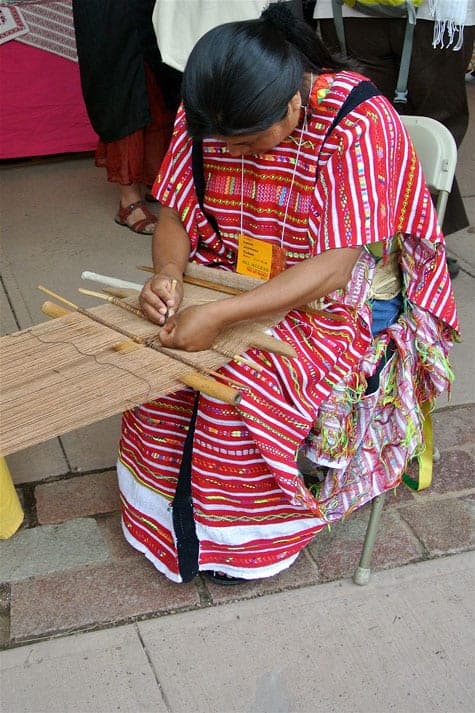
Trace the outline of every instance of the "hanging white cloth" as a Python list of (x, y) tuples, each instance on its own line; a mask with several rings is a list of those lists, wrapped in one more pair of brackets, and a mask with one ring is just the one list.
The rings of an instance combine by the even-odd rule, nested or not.
[(463, 32), (465, 24), (467, 20), (468, 0), (429, 0), (429, 9), (434, 19), (433, 48), (453, 46), (453, 51), (458, 50), (462, 47), (463, 41)]
[[(475, 26), (475, 0), (427, 0), (418, 7), (417, 20), (426, 20), (434, 22), (433, 47), (448, 47), (454, 44), (453, 49), (457, 50), (461, 48), (463, 41), (463, 34), (464, 26)], [(315, 19), (327, 19), (333, 17), (332, 0), (317, 0), (313, 14)], [(368, 16), (345, 4), (343, 8), (343, 17), (368, 18)]]

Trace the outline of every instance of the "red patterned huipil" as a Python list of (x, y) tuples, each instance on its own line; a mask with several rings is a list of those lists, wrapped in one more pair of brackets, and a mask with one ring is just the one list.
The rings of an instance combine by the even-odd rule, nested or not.
[[(267, 577), (289, 566), (318, 531), (400, 482), (403, 469), (422, 445), (421, 404), (449, 387), (452, 375), (446, 358), (458, 325), (450, 279), (446, 267), (444, 243), (415, 152), (397, 114), (385, 98), (377, 95), (361, 103), (327, 135), (333, 120), (352, 88), (364, 79), (358, 75), (346, 72), (318, 76), (310, 95), (306, 121), (276, 148), (266, 154), (231, 158), (223, 141), (204, 139), (205, 212), (214, 216), (220, 229), (218, 236), (198, 205), (191, 168), (191, 143), (182, 109), (178, 113), (172, 142), (154, 188), (161, 203), (177, 211), (193, 245), (190, 260), (234, 271), (239, 233), (286, 247), (287, 267), (330, 249), (383, 242), (388, 253), (391, 238), (398, 236), (405, 308), (396, 322), (373, 338), (371, 331), (371, 290), (376, 262), (371, 252), (363, 249), (347, 288), (326, 297), (328, 318), (293, 310), (273, 330), (273, 335), (294, 345), (299, 359), (289, 359), (252, 349), (245, 353), (264, 367), (259, 374), (246, 365), (231, 362), (222, 370), (248, 387), (237, 408), (200, 394), (192, 451), (191, 490), (200, 570), (212, 569), (247, 578)], [(195, 395), (189, 388), (124, 413), (118, 468), (125, 537), (173, 581), (182, 581), (171, 508)], [(323, 483), (309, 491), (295, 462), (299, 452), (328, 469)], [(366, 385), (390, 340), (396, 351), (380, 373), (379, 389), (368, 395)]]

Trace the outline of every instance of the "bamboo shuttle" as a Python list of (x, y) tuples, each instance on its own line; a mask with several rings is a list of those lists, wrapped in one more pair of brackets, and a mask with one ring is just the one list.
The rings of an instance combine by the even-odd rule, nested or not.
[(108, 295), (106, 295), (93, 291), (83, 288), (79, 288), (78, 291), (83, 294), (94, 297), (102, 299), (123, 309), (139, 317), (144, 318), (142, 311), (140, 309), (120, 300), (116, 297)]

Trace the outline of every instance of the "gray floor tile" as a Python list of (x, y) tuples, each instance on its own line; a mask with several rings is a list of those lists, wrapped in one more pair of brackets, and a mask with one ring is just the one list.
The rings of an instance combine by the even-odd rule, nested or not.
[(134, 627), (128, 626), (106, 632), (93, 633), (54, 640), (20, 648), (3, 653), (0, 664), (2, 686), (1, 709), (7, 713), (109, 713), (116, 711), (139, 713), (164, 713), (168, 710), (164, 702), (158, 685)]

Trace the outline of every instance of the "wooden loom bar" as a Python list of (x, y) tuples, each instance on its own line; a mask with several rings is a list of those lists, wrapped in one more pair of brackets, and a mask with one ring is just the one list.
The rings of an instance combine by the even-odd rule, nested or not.
[[(217, 282), (207, 279), (203, 275), (202, 277), (189, 274), (189, 266), (187, 266), (187, 270), (184, 275), (183, 280), (185, 283), (231, 295), (237, 295), (245, 291), (242, 287), (235, 287), (231, 285), (225, 284), (222, 282)], [(152, 274), (155, 272), (153, 267), (142, 265), (140, 265), (136, 268)], [(209, 267), (205, 269), (209, 271)], [(228, 273), (232, 275), (234, 273)]]
[[(243, 277), (245, 278), (247, 287), (237, 287), (207, 280), (201, 277), (195, 277), (185, 273), (183, 280), (185, 283), (232, 295), (238, 295), (251, 288), (263, 283), (260, 280), (239, 275), (235, 273), (225, 273), (226, 277), (231, 276), (238, 279), (236, 284), (241, 284)], [(292, 358), (296, 357), (296, 353), (292, 345), (289, 344), (264, 333), (260, 335), (253, 335), (249, 345), (262, 350), (268, 351)], [(195, 268), (201, 268), (205, 270), (218, 273), (220, 271), (189, 264), (187, 270), (191, 267)], [(142, 266), (137, 266), (138, 269), (153, 273), (154, 271), (152, 267)]]
[[(0, 337), (0, 372), (3, 378), (0, 399), (0, 452), (6, 455), (89, 425), (180, 389), (180, 376), (189, 370), (181, 362), (152, 348), (146, 348), (144, 342), (156, 336), (157, 327), (132, 313), (117, 314), (117, 307), (111, 303), (92, 309), (92, 314), (104, 319), (93, 319), (74, 308), (66, 314), (58, 304), (51, 303), (54, 317), (60, 318)], [(249, 335), (272, 326), (274, 319), (245, 321), (225, 330), (217, 341), (216, 348), (192, 354), (195, 369), (203, 369), (207, 375), (216, 375), (219, 384), (211, 380), (213, 386), (233, 383), (229, 377), (218, 373), (226, 362), (249, 348)], [(205, 288), (186, 285), (185, 299), (192, 303), (206, 294)], [(119, 297), (137, 297), (134, 288), (121, 286), (113, 289), (120, 290)], [(239, 391), (250, 389), (239, 384)], [(137, 341), (130, 339), (129, 333), (133, 333)], [(115, 325), (128, 331), (124, 334)], [(255, 370), (255, 361), (248, 366)], [(135, 301), (127, 300), (135, 307)], [(207, 300), (214, 297), (208, 293)]]
[(106, 327), (121, 334), (134, 342), (155, 350), (191, 368), (194, 371), (179, 377), (185, 384), (198, 391), (202, 391), (213, 397), (234, 405), (238, 404), (241, 398), (241, 393), (235, 389), (219, 383), (200, 372), (201, 368), (197, 368), (197, 365), (185, 358), (174, 353), (173, 351), (160, 346), (152, 339), (145, 339), (130, 332), (110, 323), (87, 310), (73, 303), (50, 290), (40, 285), (39, 284), (38, 289), (66, 304), (79, 313), (88, 318), (93, 320)]
[[(264, 282), (260, 279), (251, 277), (192, 263), (188, 263), (183, 279), (184, 282), (227, 294), (237, 295), (260, 286)], [(306, 305), (302, 305), (297, 308), (311, 315), (329, 318), (333, 321), (338, 322), (344, 321), (345, 317), (341, 315), (326, 312), (321, 307), (320, 298)], [(136, 268), (146, 272), (155, 273), (153, 267), (149, 266), (138, 265)], [(284, 354), (288, 356), (295, 356), (295, 352), (293, 355)], [(262, 348), (255, 344), (256, 348)]]
[[(232, 359), (240, 363), (246, 364), (257, 371), (262, 371), (263, 367), (256, 362), (220, 348), (215, 345), (212, 350), (230, 359)], [(269, 351), (274, 351), (289, 356), (296, 356), (291, 346), (280, 342), (271, 337), (268, 337)], [(112, 299), (107, 295), (79, 288), (79, 292), (110, 302), (119, 307), (128, 311), (131, 306), (119, 299)], [(134, 309), (133, 313), (145, 320), (148, 321), (142, 311)], [(262, 332), (263, 342), (267, 336)], [(221, 374), (219, 374), (220, 379), (225, 377)], [(214, 376), (218, 372), (212, 372)], [(166, 348), (161, 347), (162, 351)], [(227, 376), (227, 380), (231, 381)], [(167, 315), (172, 317), (172, 314)]]

